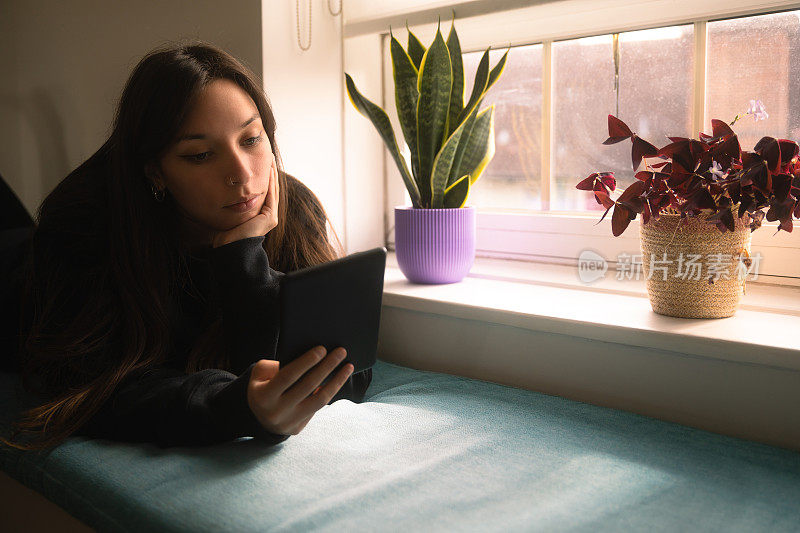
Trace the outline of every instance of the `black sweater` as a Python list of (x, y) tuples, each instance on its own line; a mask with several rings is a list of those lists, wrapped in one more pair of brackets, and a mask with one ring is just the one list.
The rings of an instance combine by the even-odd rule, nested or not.
[[(259, 423), (247, 404), (246, 390), (253, 364), (260, 359), (272, 359), (276, 350), (279, 330), (278, 301), (278, 280), (284, 274), (270, 268), (262, 236), (244, 239), (187, 256), (193, 282), (205, 299), (198, 300), (186, 291), (181, 300), (181, 320), (175, 331), (175, 357), (166, 366), (130, 376), (116, 389), (114, 395), (80, 432), (84, 435), (130, 441), (151, 441), (163, 446), (208, 444), (249, 436), (273, 443), (285, 440), (288, 436), (269, 433)], [(233, 373), (224, 370), (210, 369), (190, 374), (181, 371), (187, 361), (178, 355), (186, 353), (196, 338), (214, 317), (215, 311), (222, 313), (225, 342), (229, 349)], [(352, 375), (331, 402), (344, 398), (360, 403), (371, 380), (371, 369)]]
[[(276, 443), (287, 439), (289, 435), (277, 435), (264, 430), (249, 408), (246, 393), (252, 367), (260, 359), (274, 359), (279, 331), (278, 282), (283, 273), (272, 269), (263, 246), (264, 236), (243, 239), (215, 248), (207, 248), (186, 257), (192, 282), (197, 291), (183, 291), (179, 300), (171, 355), (165, 364), (130, 374), (120, 383), (102, 407), (76, 434), (86, 436), (136, 442), (152, 442), (162, 447), (204, 445), (250, 436), (268, 443)], [(18, 321), (22, 261), (11, 258), (23, 254), (33, 228), (0, 232), (5, 261), (3, 278), (0, 285), (5, 312), (14, 311), (3, 321), (8, 326), (2, 334), (4, 351), (13, 349), (17, 342), (16, 334), (10, 326)], [(183, 371), (190, 348), (201, 333), (221, 314), (223, 323), (223, 337), (231, 358), (231, 370), (209, 369), (189, 374)], [(361, 402), (373, 375), (371, 369), (351, 375), (332, 401), (346, 399)], [(2, 353), (4, 371), (19, 371), (19, 353)]]

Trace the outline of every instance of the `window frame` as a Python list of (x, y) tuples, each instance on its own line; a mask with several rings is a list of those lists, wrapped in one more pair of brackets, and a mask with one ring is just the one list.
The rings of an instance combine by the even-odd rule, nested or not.
[[(619, 253), (639, 253), (638, 220), (621, 237), (612, 237), (609, 217), (598, 224), (600, 213), (584, 212), (549, 211), (552, 123), (552, 42), (661, 27), (694, 24), (695, 54), (691, 131), (702, 131), (705, 116), (706, 24), (711, 21), (774, 13), (800, 9), (800, 2), (774, 1), (709, 0), (703, 3), (686, 0), (606, 0), (599, 9), (584, 0), (567, 0), (558, 2), (459, 20), (459, 35), (464, 53), (502, 47), (541, 44), (543, 48), (542, 169), (542, 211), (477, 209), (476, 255), (480, 257), (510, 258), (525, 261), (574, 263), (582, 250), (592, 249), (613, 263)], [(777, 223), (766, 223), (752, 235), (751, 253), (764, 257), (759, 270), (759, 280), (768, 282), (800, 286), (800, 231), (776, 233)], [(400, 175), (384, 148), (386, 245), (394, 249), (394, 206), (411, 205)], [(394, 105), (391, 61), (388, 53), (389, 33), (382, 33), (382, 107), (388, 112), (400, 144), (402, 139)], [(424, 43), (429, 43), (438, 27), (436, 23), (409, 27)], [(405, 28), (393, 29), (395, 37), (405, 43)], [(450, 22), (442, 20), (442, 33), (449, 31)], [(502, 27), (502, 40), (497, 30), (492, 27)], [(503, 19), (510, 23), (497, 26)]]

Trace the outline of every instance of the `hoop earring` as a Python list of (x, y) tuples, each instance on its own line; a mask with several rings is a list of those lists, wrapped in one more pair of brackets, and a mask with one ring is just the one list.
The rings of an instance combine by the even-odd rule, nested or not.
[(157, 202), (163, 202), (165, 197), (165, 190), (163, 189), (159, 189), (154, 185), (156, 184), (151, 184), (151, 188), (154, 198)]

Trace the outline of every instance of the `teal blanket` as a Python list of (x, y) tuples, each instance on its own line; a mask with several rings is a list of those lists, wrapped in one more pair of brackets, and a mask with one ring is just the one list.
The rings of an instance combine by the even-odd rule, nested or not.
[[(387, 530), (582, 531), (656, 530), (797, 531), (800, 526), (800, 454), (627, 413), (510, 387), (442, 374), (418, 371), (379, 361), (364, 404), (341, 400), (321, 409), (301, 433), (272, 448), (248, 438), (205, 448), (160, 449), (155, 446), (73, 438), (47, 454), (0, 451), (0, 469), (34, 489), (99, 531), (383, 531)], [(15, 407), (14, 375), (0, 374), (0, 404)], [(1, 423), (7, 426), (10, 409), (4, 406)]]

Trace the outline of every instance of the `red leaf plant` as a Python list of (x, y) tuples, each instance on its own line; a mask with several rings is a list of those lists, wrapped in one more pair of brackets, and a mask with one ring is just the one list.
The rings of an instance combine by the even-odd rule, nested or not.
[(730, 125), (720, 120), (712, 119), (712, 134), (699, 133), (699, 139), (669, 137), (670, 143), (660, 149), (636, 135), (623, 121), (612, 115), (608, 115), (609, 138), (602, 144), (613, 144), (630, 139), (632, 143), (631, 158), (636, 181), (624, 190), (615, 201), (610, 194), (617, 188), (614, 172), (596, 172), (579, 182), (575, 188), (593, 192), (597, 202), (606, 208), (600, 220), (613, 208), (612, 233), (618, 237), (639, 214), (645, 224), (666, 212), (680, 214), (682, 220), (707, 213), (707, 220), (722, 232), (735, 230), (735, 218), (748, 217), (745, 221), (753, 231), (761, 226), (762, 220), (779, 221), (778, 230), (791, 232), (793, 227), (792, 217), (800, 220), (800, 165), (798, 144), (792, 140), (763, 137), (750, 152), (741, 150), (737, 136)]

